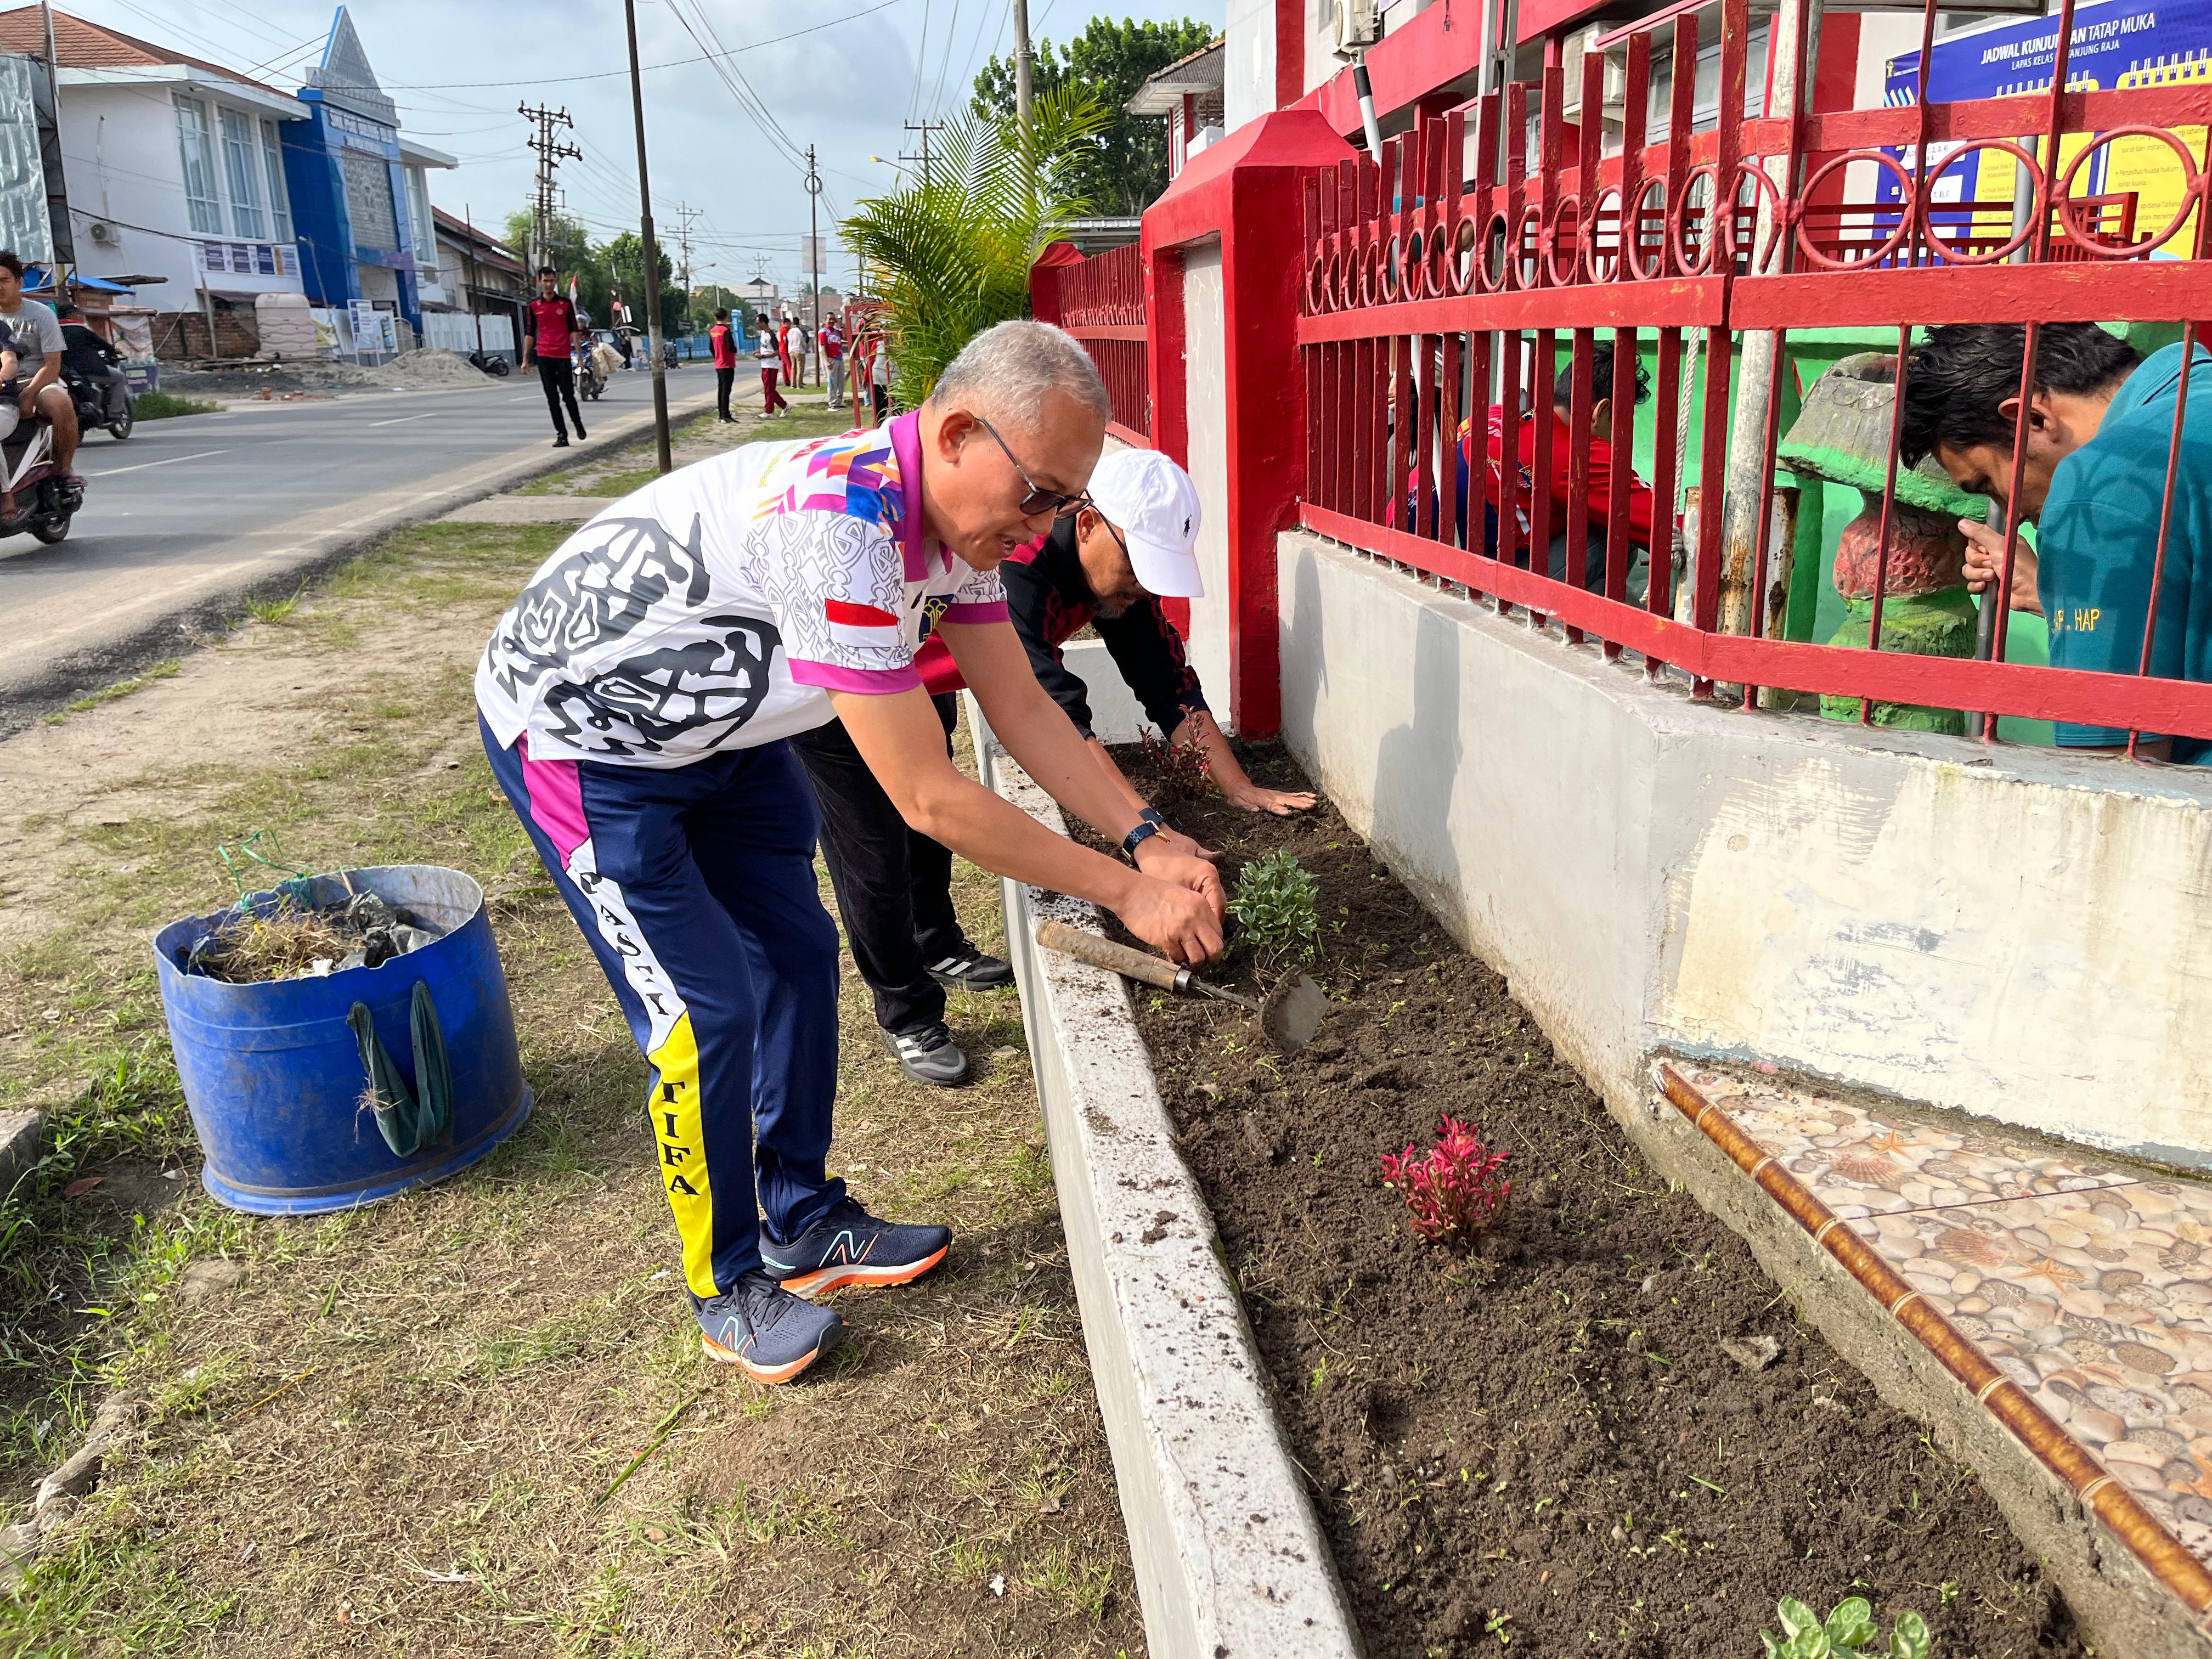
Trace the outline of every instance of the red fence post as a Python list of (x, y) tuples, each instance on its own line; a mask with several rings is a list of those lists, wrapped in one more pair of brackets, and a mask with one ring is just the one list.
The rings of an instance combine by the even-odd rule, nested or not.
[(1060, 240), (1049, 244), (1030, 269), (1029, 281), (1032, 314), (1036, 319), (1060, 325), (1063, 316), (1060, 292), (1062, 273), (1067, 267), (1082, 264), (1083, 257), (1073, 243)]

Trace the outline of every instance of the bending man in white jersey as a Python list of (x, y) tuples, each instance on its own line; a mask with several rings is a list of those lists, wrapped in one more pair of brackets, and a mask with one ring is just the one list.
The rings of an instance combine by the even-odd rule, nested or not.
[[(1166, 852), (1036, 681), (1007, 617), (997, 565), (1078, 503), (1103, 446), (1108, 397), (1081, 347), (1048, 325), (1010, 321), (971, 341), (922, 409), (869, 432), (732, 450), (658, 480), (604, 511), (556, 551), (499, 624), (477, 673), (480, 723), (495, 772), (607, 974), (653, 1073), (648, 1110), (707, 1351), (769, 1382), (795, 1376), (844, 1334), (837, 1314), (803, 1300), (849, 1284), (903, 1284), (944, 1258), (950, 1230), (879, 1221), (825, 1172), (836, 1077), (838, 940), (816, 889), (814, 799), (783, 738), (837, 717), (908, 823), (993, 872), (1095, 900), (1180, 963), (1203, 963), (1221, 947), (1222, 891), (1210, 864)], [(1079, 847), (957, 773), (913, 658), (933, 623), (1008, 750), (1059, 802), (1124, 847), (1127, 865)]]

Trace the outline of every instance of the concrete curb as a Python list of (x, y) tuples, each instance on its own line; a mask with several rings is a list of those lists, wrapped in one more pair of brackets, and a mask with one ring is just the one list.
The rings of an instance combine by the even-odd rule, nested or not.
[[(1264, 1373), (1200, 1192), (1179, 1155), (1119, 977), (1040, 950), (1033, 929), (1044, 918), (1097, 927), (1093, 906), (1008, 880), (1003, 885), (1009, 956), (1015, 966), (1094, 1382), (1112, 1452), (1152, 1659), (1353, 1659), (1362, 1650), (1312, 1506), (1280, 1435)], [(994, 743), (972, 696), (965, 701), (985, 783), (1056, 831), (1065, 830), (1058, 808)]]
[[(127, 671), (130, 667), (189, 646), (248, 598), (277, 594), (366, 550), (385, 535), (428, 521), (546, 474), (603, 459), (652, 433), (653, 416), (650, 409), (596, 430), (589, 440), (557, 450), (534, 441), (532, 447), (312, 514), (253, 537), (264, 545), (204, 564), (191, 580), (168, 586), (131, 606), (87, 617), (82, 629), (43, 662), (14, 660), (0, 647), (0, 705), (9, 711), (0, 733)], [(670, 403), (672, 422), (712, 409), (712, 389)]]

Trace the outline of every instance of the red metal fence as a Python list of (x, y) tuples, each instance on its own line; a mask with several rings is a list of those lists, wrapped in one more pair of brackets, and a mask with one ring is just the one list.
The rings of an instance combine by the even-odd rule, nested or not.
[(1144, 274), (1139, 247), (1133, 243), (1061, 267), (1058, 272), (1060, 325), (1082, 343), (1096, 363), (1111, 398), (1115, 425), (1124, 438), (1143, 445), (1152, 432), (1151, 402), (1146, 362), (1146, 323)]
[[(1675, 73), (1661, 141), (1583, 164), (1558, 68), (1458, 108), (1307, 182), (1299, 343), (1304, 372), (1307, 489), (1299, 515), (1306, 527), (1588, 636), (1687, 675), (1701, 696), (1723, 682), (1751, 702), (1760, 687), (1859, 699), (1863, 720), (1881, 703), (1964, 710), (1986, 738), (1998, 714), (2212, 738), (2212, 687), (2150, 677), (2152, 635), (2173, 511), (2171, 462), (2138, 674), (2089, 673), (2004, 662), (2005, 608), (1985, 604), (1979, 660), (1881, 652), (1899, 459), (1892, 422), (1867, 649), (1783, 639), (1770, 544), (1789, 503), (1773, 484), (1790, 330), (1879, 327), (1904, 351), (1919, 326), (1964, 321), (2027, 322), (2030, 355), (2040, 325), (2067, 320), (2181, 323), (2185, 350), (2212, 307), (2207, 160), (2173, 135), (2212, 122), (2212, 83), (2110, 92), (2065, 90), (2074, 0), (2060, 12), (2052, 92), (1960, 104), (1925, 100), (1936, 0), (1924, 15), (1920, 102), (1881, 109), (1743, 118), (1749, 0), (1723, 0), (1717, 127), (1693, 130), (1694, 76)], [(1605, 399), (1650, 443), (1658, 516), (1646, 573), (1631, 547), (1630, 492), (1616, 489), (1591, 524), (1593, 409)], [(2159, 224), (2139, 224), (2134, 196), (2075, 197), (2090, 156), (2121, 137), (2164, 143), (2181, 178), (2179, 206)], [(2007, 156), (2028, 185), (2026, 209), (1938, 199), (1944, 178), (1984, 151)], [(1487, 534), (1486, 433), (1516, 428), (1533, 410), (1533, 465), (1500, 467)], [(1634, 132), (1654, 80), (1654, 35), (1626, 40), (1626, 105)], [(1765, 398), (1765, 423), (1731, 441), (1731, 374), (1741, 356), (1736, 399)], [(1686, 15), (1668, 23), (1674, 64), (1697, 63), (1698, 22)], [(1562, 350), (1573, 392), (1564, 422), (1545, 420)], [(1604, 106), (1604, 60), (1586, 56), (1581, 109)], [(1635, 410), (1635, 366), (1648, 348), (1656, 357), (1655, 397)], [(1591, 383), (1598, 331), (1615, 343), (1612, 386)], [(1717, 512), (1683, 488), (1692, 465), (1700, 481), (1726, 480)], [(1472, 456), (1463, 507), (1455, 439), (1466, 420)], [(2000, 509), (2008, 592), (2020, 526)], [(1561, 444), (1570, 479), (1564, 503), (1548, 488)], [(1681, 593), (1671, 543), (1683, 536)], [(2026, 384), (2015, 456), (2025, 455)], [(1601, 534), (1601, 570), (1586, 556)]]

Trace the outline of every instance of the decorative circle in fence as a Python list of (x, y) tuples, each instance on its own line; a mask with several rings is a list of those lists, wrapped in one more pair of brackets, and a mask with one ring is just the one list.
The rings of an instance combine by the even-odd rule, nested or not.
[[(2064, 173), (2057, 191), (2059, 223), (2068, 243), (2100, 259), (2120, 259), (2146, 257), (2179, 233), (2198, 205), (2204, 186), (2190, 149), (2172, 130), (2131, 125), (2100, 132), (2075, 157)], [(2081, 205), (2073, 198), (2073, 185), (2081, 168), (2097, 151), (2126, 137), (2149, 137), (2163, 143), (2178, 156), (2183, 171), (2183, 188), (2172, 221), (2154, 236), (2117, 244), (2104, 238), (2094, 227), (2082, 224), (2077, 217)]]
[(1896, 222), (1882, 242), (1871, 245), (1856, 258), (1832, 257), (1816, 244), (1802, 206), (1796, 215), (1798, 250), (1817, 268), (1832, 270), (1855, 270), (1881, 263), (1899, 247), (1915, 224), (1915, 216), (1905, 211), (1902, 204), (1913, 198), (1915, 186), (1911, 175), (1896, 158), (1881, 150), (1858, 150), (1833, 156), (1814, 171), (1802, 189), (1801, 203), (1816, 199), (1820, 186), (1830, 175), (1860, 161), (1869, 161), (1889, 171), (1899, 182), (1899, 206), (1894, 210)]

